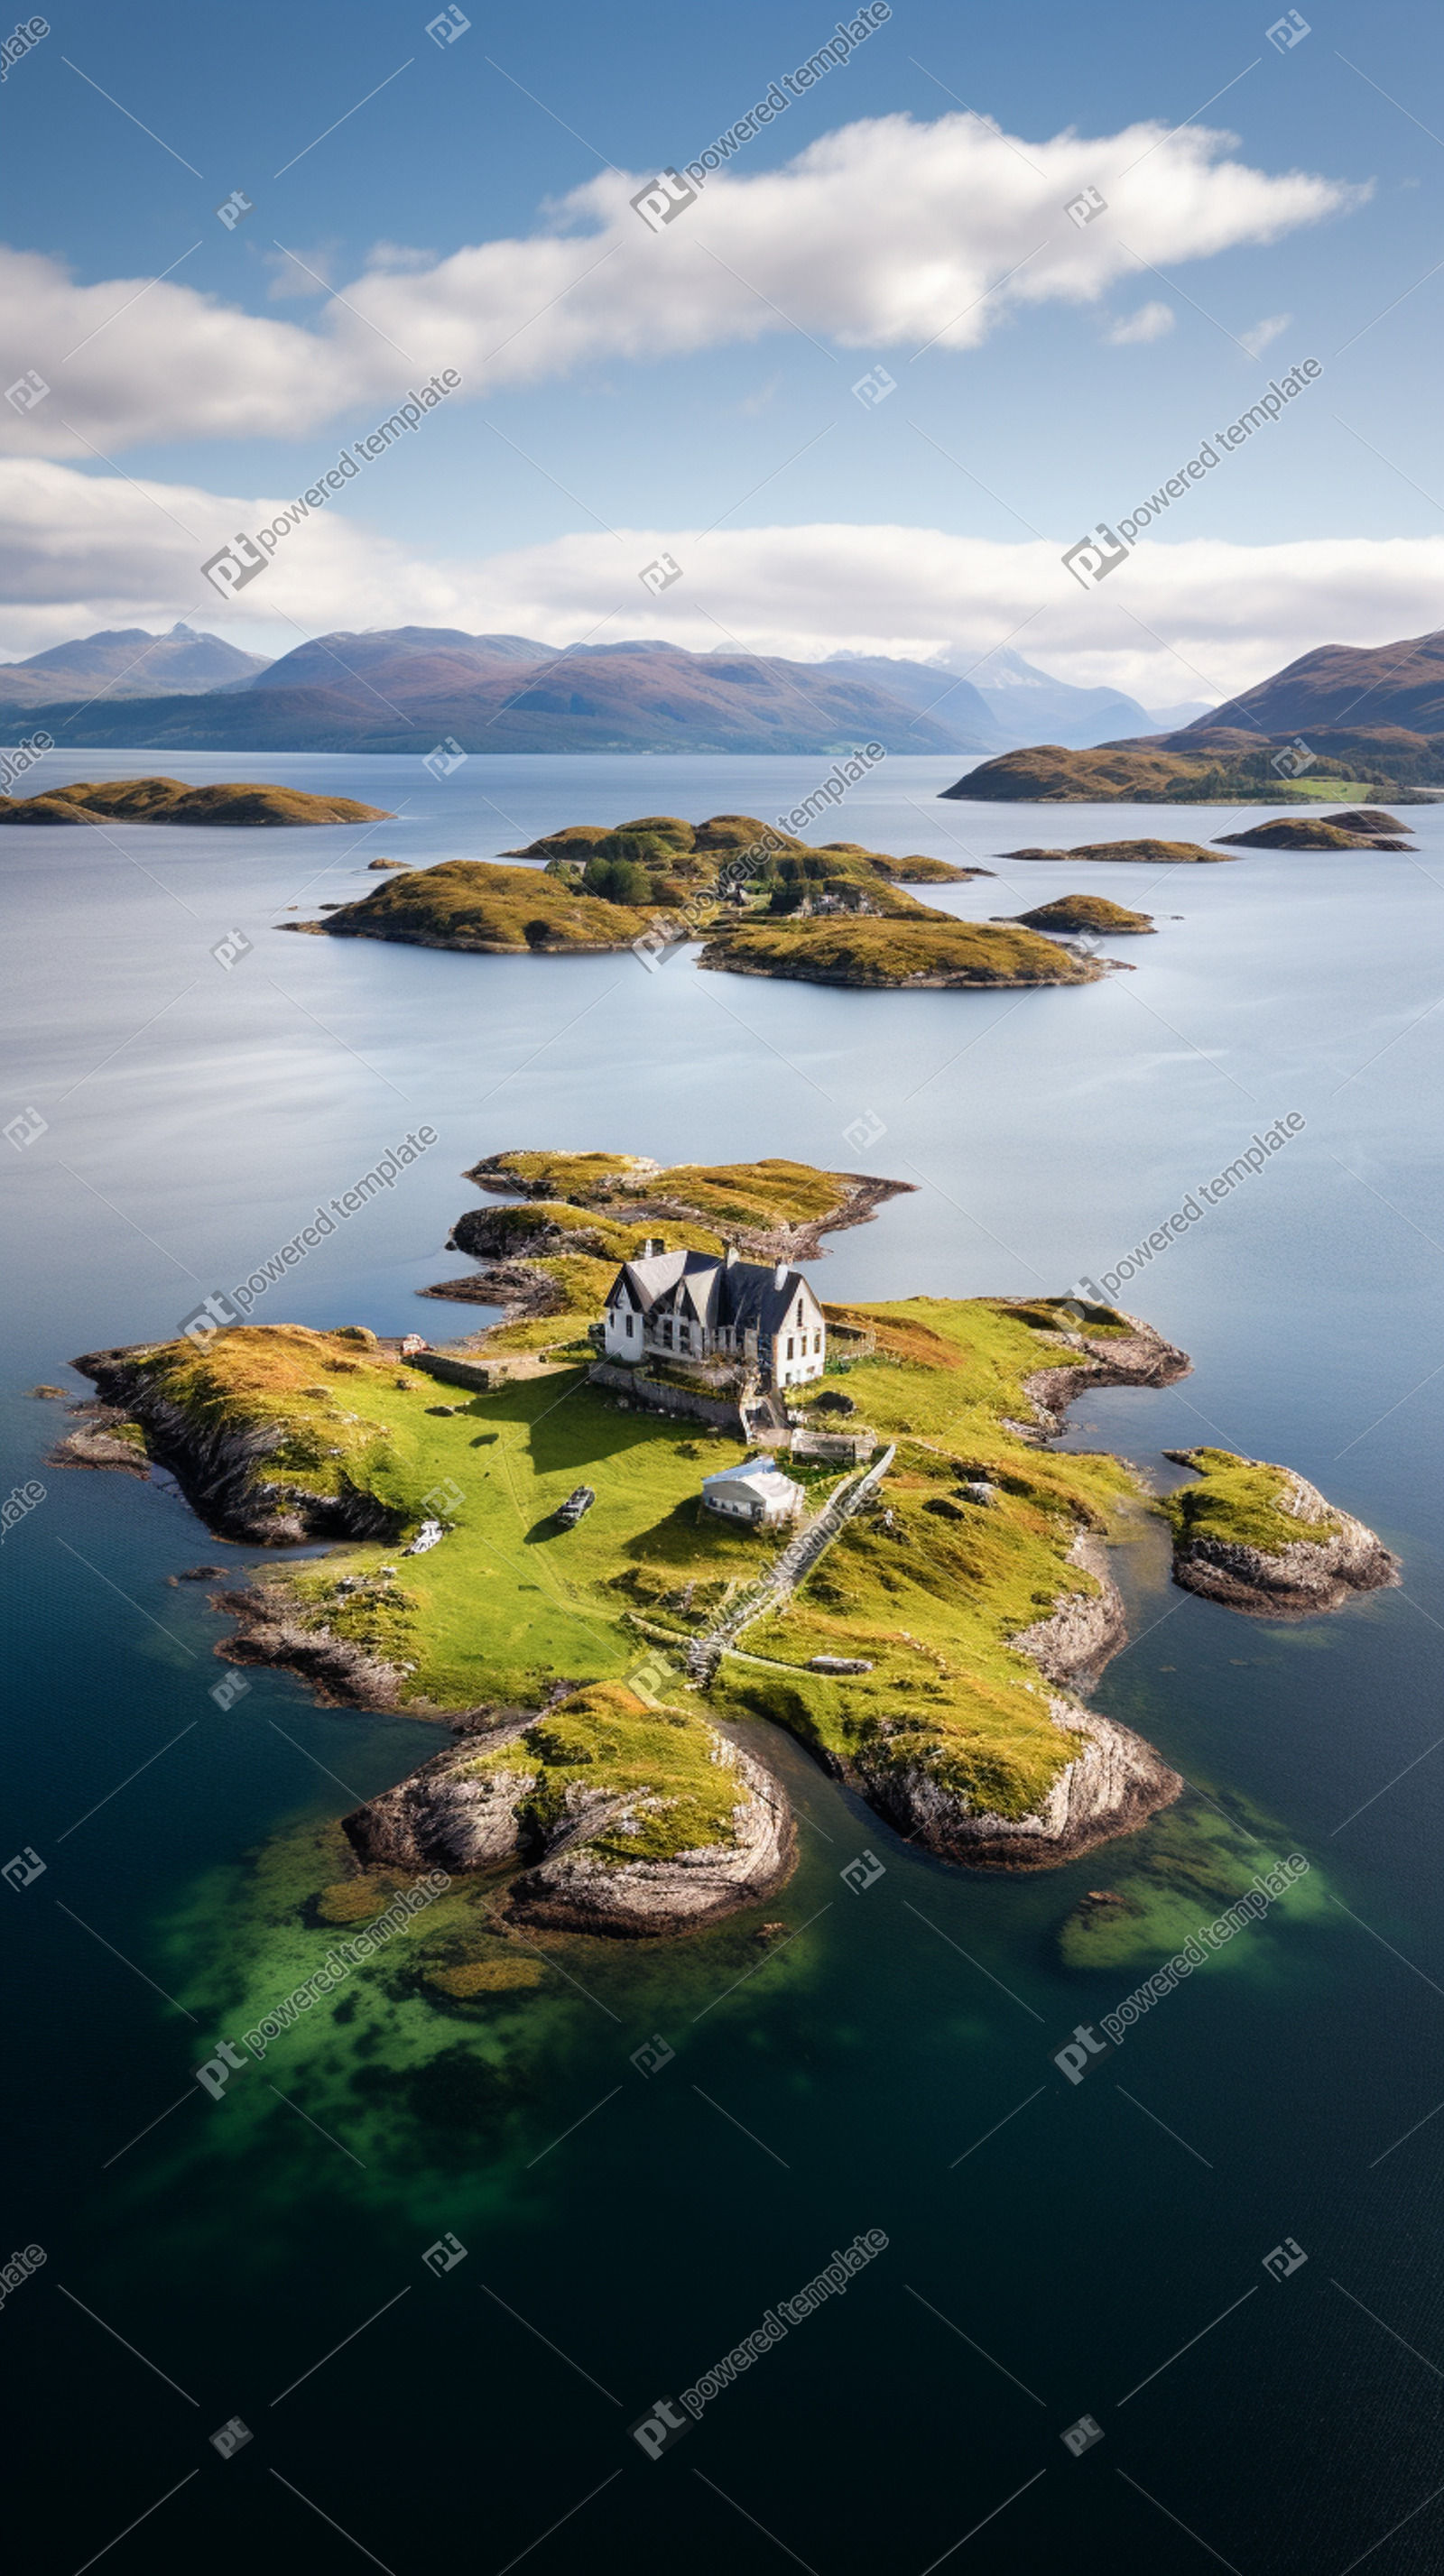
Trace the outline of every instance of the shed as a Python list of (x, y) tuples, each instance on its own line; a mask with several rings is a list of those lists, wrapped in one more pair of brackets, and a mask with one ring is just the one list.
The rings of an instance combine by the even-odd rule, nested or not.
[(796, 1518), (804, 1502), (803, 1489), (778, 1469), (774, 1457), (766, 1455), (702, 1480), (702, 1499), (705, 1507), (727, 1517), (757, 1526), (769, 1526)]

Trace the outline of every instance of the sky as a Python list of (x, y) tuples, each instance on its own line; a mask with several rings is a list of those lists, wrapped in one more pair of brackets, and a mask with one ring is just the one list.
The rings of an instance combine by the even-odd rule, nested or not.
[[(0, 284), (6, 400), (0, 407), (0, 656), (17, 657), (100, 627), (192, 623), (269, 654), (321, 632), (417, 624), (601, 643), (656, 636), (700, 650), (977, 656), (1005, 643), (1071, 681), (1120, 685), (1151, 706), (1221, 698), (1323, 642), (1377, 643), (1444, 624), (1444, 470), (1437, 462), (1444, 20), (1410, 0), (1283, 13), (1261, 6), (987, 9), (921, 0), (838, 21), (820, 0), (738, 0), (725, 12), (548, 1), (507, 14), (409, 2), (155, 0), (138, 14), (83, 0), (12, 40), (0, 97)], [(460, 379), (301, 520), (278, 533), (280, 514), (418, 387)], [(201, 568), (240, 535), (266, 568), (240, 588)], [(717, 142), (766, 101), (772, 112), (719, 158)], [(662, 170), (694, 174), (635, 205)], [(1112, 540), (1064, 561), (1101, 523)]]

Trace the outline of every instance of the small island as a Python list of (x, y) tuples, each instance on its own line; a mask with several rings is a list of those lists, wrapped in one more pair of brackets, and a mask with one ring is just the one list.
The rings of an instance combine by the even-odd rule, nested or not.
[(387, 811), (346, 798), (321, 796), (286, 787), (238, 783), (196, 787), (160, 776), (129, 780), (75, 783), (20, 799), (0, 798), (0, 824), (155, 824), (263, 826), (346, 824), (396, 818)]
[(1009, 861), (1086, 862), (1157, 865), (1225, 863), (1232, 853), (1191, 843), (1145, 838), (1063, 848), (1027, 847), (1000, 854)]
[[(1084, 1697), (1127, 1633), (1106, 1550), (1127, 1514), (1160, 1507), (1119, 1457), (1049, 1449), (1075, 1396), (1091, 1387), (1171, 1384), (1189, 1361), (1137, 1318), (1074, 1298), (940, 1298), (822, 1306), (792, 1254), (836, 1225), (868, 1221), (901, 1184), (787, 1162), (662, 1168), (632, 1155), (508, 1152), (475, 1167), (553, 1297), (550, 1318), (505, 1321), (458, 1350), (382, 1341), (368, 1327), (228, 1326), (79, 1360), (100, 1394), (81, 1427), (165, 1465), (211, 1530), (265, 1546), (325, 1537), (333, 1548), (215, 1597), (236, 1623), (224, 1657), (296, 1670), (335, 1701), (450, 1723), (454, 1742), (343, 1819), (357, 1872), (444, 1869), (480, 1882), (486, 1919), (613, 1937), (690, 1931), (772, 1896), (794, 1866), (792, 1813), (756, 1720), (781, 1725), (908, 1837), (955, 1865), (1049, 1868), (1142, 1825), (1184, 1787), (1152, 1747)], [(1287, 1471), (1213, 1452), (1187, 1453), (1200, 1481), (1163, 1502), (1177, 1534), (1179, 1580), (1238, 1606), (1320, 1610), (1396, 1571), (1378, 1541)]]
[(1401, 836), (1408, 828), (1382, 809), (1363, 807), (1340, 812), (1328, 818), (1286, 818), (1258, 825), (1239, 833), (1218, 836), (1222, 843), (1237, 847), (1307, 851), (1375, 849), (1384, 852), (1408, 852), (1414, 845)]
[(698, 961), (702, 967), (735, 973), (871, 989), (1007, 988), (1095, 981), (1106, 971), (1102, 962), (1071, 955), (1029, 930), (961, 921), (919, 905), (909, 917), (743, 921), (725, 924), (710, 935)]
[(1316, 1488), (1292, 1470), (1211, 1447), (1165, 1452), (1176, 1463), (1194, 1471), (1199, 1480), (1166, 1497), (1161, 1505), (1174, 1531), (1174, 1579), (1182, 1586), (1238, 1610), (1275, 1619), (1298, 1619), (1336, 1608), (1358, 1593), (1395, 1585), (1400, 1581), (1399, 1561), (1362, 1522), (1330, 1506)]
[(1035, 931), (1055, 936), (1140, 935), (1155, 932), (1154, 917), (1096, 895), (1069, 894), (1010, 918)]

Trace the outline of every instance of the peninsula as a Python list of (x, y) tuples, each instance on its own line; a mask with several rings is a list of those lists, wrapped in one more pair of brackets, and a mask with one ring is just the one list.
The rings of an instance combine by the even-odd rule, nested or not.
[[(1121, 1310), (1064, 1298), (939, 1298), (821, 1307), (790, 1254), (837, 1224), (864, 1221), (901, 1185), (787, 1162), (665, 1168), (621, 1154), (508, 1153), (475, 1168), (558, 1297), (551, 1321), (507, 1322), (451, 1353), (383, 1343), (367, 1327), (224, 1326), (191, 1339), (92, 1353), (77, 1363), (100, 1393), (83, 1426), (165, 1465), (216, 1533), (276, 1546), (324, 1536), (334, 1549), (218, 1597), (236, 1621), (229, 1661), (287, 1665), (342, 1702), (450, 1722), (458, 1740), (344, 1820), (357, 1868), (488, 1873), (485, 1903), (545, 1929), (626, 1935), (690, 1930), (772, 1894), (793, 1866), (792, 1817), (755, 1721), (780, 1724), (923, 1848), (968, 1867), (1047, 1868), (1139, 1826), (1183, 1787), (1155, 1750), (1083, 1697), (1127, 1635), (1104, 1544), (1120, 1513), (1147, 1506), (1138, 1474), (1114, 1456), (1050, 1450), (1072, 1398), (1091, 1386), (1169, 1383), (1188, 1371), (1186, 1356)], [(1180, 1580), (1236, 1543), (1253, 1552), (1226, 1580), (1296, 1594), (1305, 1549), (1310, 1609), (1393, 1573), (1386, 1551), (1287, 1472), (1211, 1451), (1193, 1458), (1201, 1481), (1163, 1506), (1180, 1528)]]
[(1344, 799), (1385, 783), (1358, 777), (1358, 763), (1318, 758), (1299, 777), (1273, 767), (1273, 746), (1266, 742), (1258, 750), (1234, 747), (1240, 738), (1231, 737), (1228, 748), (1182, 751), (1125, 743), (1078, 749), (1050, 743), (1009, 751), (979, 764), (940, 793), (946, 798), (976, 801), (1044, 803), (1105, 802), (1137, 804), (1312, 804), (1324, 798)]
[(128, 780), (74, 783), (19, 799), (0, 798), (0, 824), (109, 824), (152, 823), (242, 826), (318, 825), (396, 819), (388, 811), (345, 798), (320, 796), (285, 787), (250, 784), (216, 784), (198, 787), (160, 776)]

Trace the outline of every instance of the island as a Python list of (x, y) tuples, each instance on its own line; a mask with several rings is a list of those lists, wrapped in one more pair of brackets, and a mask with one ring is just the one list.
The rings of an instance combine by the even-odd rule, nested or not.
[(1146, 838), (1064, 848), (1026, 847), (1001, 854), (1010, 861), (1093, 862), (1156, 865), (1223, 863), (1233, 855), (1227, 851), (1190, 843)]
[(1239, 847), (1308, 851), (1372, 849), (1387, 852), (1407, 852), (1415, 845), (1399, 836), (1408, 828), (1382, 809), (1365, 807), (1340, 812), (1327, 819), (1285, 818), (1255, 826), (1240, 833), (1217, 836), (1223, 843)]
[[(900, 1184), (783, 1161), (665, 1168), (627, 1154), (510, 1152), (474, 1167), (483, 1188), (515, 1194), (495, 1217), (534, 1227), (525, 1255), (560, 1292), (550, 1325), (504, 1322), (450, 1352), (383, 1340), (367, 1327), (209, 1325), (177, 1340), (90, 1353), (76, 1363), (99, 1394), (83, 1425), (164, 1466), (216, 1534), (279, 1548), (322, 1537), (332, 1548), (214, 1596), (236, 1625), (218, 1651), (232, 1664), (287, 1666), (336, 1702), (448, 1723), (454, 1741), (343, 1819), (357, 1876), (439, 1869), (476, 1882), (487, 1920), (611, 1938), (689, 1932), (772, 1897), (794, 1865), (794, 1826), (758, 1720), (783, 1728), (908, 1838), (954, 1865), (1049, 1868), (1137, 1828), (1180, 1796), (1184, 1783), (1152, 1747), (1085, 1697), (1127, 1634), (1106, 1543), (1157, 1502), (1119, 1457), (1049, 1448), (1080, 1391), (1176, 1381), (1189, 1360), (1138, 1318), (1072, 1297), (938, 1297), (822, 1306), (791, 1255), (838, 1224), (869, 1222)], [(1162, 1502), (1178, 1533), (1179, 1579), (1248, 1608), (1258, 1588), (1318, 1610), (1394, 1571), (1387, 1550), (1288, 1471), (1211, 1450), (1188, 1454), (1200, 1481)]]
[(20, 799), (0, 798), (0, 823), (167, 824), (254, 826), (319, 825), (395, 819), (388, 811), (346, 798), (317, 795), (286, 787), (239, 783), (196, 786), (159, 776), (128, 780), (75, 783)]
[(1378, 782), (1358, 778), (1357, 764), (1321, 757), (1311, 760), (1305, 778), (1274, 768), (1275, 747), (1267, 742), (1255, 751), (1201, 749), (1196, 755), (1126, 743), (1076, 749), (1051, 743), (1015, 749), (983, 762), (941, 792), (944, 798), (977, 801), (1047, 803), (1095, 802), (1213, 804), (1301, 804), (1366, 792)]
[(384, 883), (353, 903), (322, 907), (323, 917), (278, 926), (314, 935), (367, 937), (472, 953), (549, 955), (634, 948), (648, 964), (674, 945), (701, 940), (699, 966), (709, 970), (872, 989), (1008, 987), (1093, 981), (1107, 971), (1106, 962), (1071, 956), (1028, 930), (963, 922), (907, 893), (904, 882), (958, 882), (986, 873), (916, 856), (896, 858), (844, 842), (813, 850), (749, 816), (723, 815), (697, 826), (659, 815), (619, 827), (567, 826), (527, 847), (527, 867), (456, 859)]
[(1151, 934), (1156, 930), (1153, 917), (1099, 896), (1070, 893), (1011, 918), (1033, 930), (1056, 936), (1119, 935)]
[(1211, 1447), (1165, 1452), (1172, 1461), (1195, 1472), (1199, 1480), (1166, 1497), (1161, 1505), (1174, 1531), (1174, 1579), (1182, 1586), (1238, 1610), (1275, 1619), (1298, 1619), (1338, 1607), (1355, 1594), (1399, 1584), (1400, 1562), (1360, 1521), (1330, 1506), (1314, 1486), (1292, 1470)]

